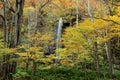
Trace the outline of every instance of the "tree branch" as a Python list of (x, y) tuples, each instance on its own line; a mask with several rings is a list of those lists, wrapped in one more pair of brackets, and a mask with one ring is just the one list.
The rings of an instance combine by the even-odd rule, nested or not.
[(97, 19), (101, 19), (105, 21), (110, 21), (116, 24), (120, 25), (120, 23), (117, 22), (112, 20), (102, 18), (96, 17), (93, 18)]
[(3, 17), (0, 13), (0, 17), (1, 17), (4, 22), (5, 20), (4, 15)]
[(40, 10), (50, 2), (50, 0), (46, 0), (48, 1), (46, 2), (42, 5), (41, 4)]

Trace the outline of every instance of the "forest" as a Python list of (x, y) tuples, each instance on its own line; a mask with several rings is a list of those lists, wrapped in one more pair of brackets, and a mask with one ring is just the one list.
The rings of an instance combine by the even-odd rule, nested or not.
[(120, 0), (0, 0), (0, 80), (120, 80)]

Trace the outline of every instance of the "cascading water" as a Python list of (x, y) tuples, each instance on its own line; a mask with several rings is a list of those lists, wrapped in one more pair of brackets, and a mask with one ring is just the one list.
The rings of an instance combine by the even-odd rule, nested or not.
[[(61, 47), (61, 36), (62, 30), (63, 22), (62, 18), (60, 18), (57, 26), (56, 35), (56, 50), (57, 50)], [(55, 56), (59, 56), (58, 53), (59, 52), (56, 51)], [(55, 63), (58, 64), (58, 60), (55, 60)]]
[(63, 21), (61, 17), (59, 20), (57, 31), (56, 43), (56, 47), (57, 49), (61, 47), (60, 42), (61, 44), (61, 35), (62, 31)]

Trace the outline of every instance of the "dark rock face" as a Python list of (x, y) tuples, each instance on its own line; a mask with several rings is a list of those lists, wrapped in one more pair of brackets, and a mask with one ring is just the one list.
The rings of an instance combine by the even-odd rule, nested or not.
[(67, 23), (63, 23), (63, 29), (71, 25), (70, 24), (68, 21)]
[(49, 45), (47, 49), (45, 49), (44, 53), (44, 57), (48, 55), (56, 53), (55, 52), (55, 45)]

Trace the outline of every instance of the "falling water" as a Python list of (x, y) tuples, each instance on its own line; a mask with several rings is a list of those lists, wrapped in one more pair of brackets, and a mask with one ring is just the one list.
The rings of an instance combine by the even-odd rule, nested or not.
[(57, 31), (56, 44), (56, 48), (60, 48), (61, 39), (61, 35), (63, 23), (62, 18), (60, 18), (59, 21)]
[[(62, 30), (63, 22), (62, 18), (60, 18), (58, 24), (56, 34), (56, 49), (57, 51), (61, 46), (61, 36)], [(58, 52), (56, 51), (55, 56), (58, 56)], [(55, 63), (58, 64), (58, 62), (59, 61), (55, 60)]]

